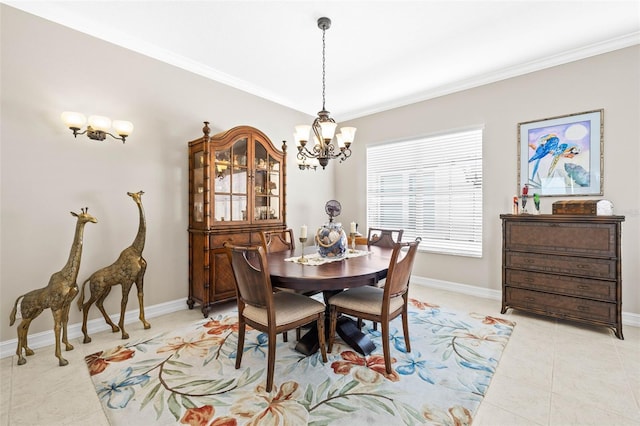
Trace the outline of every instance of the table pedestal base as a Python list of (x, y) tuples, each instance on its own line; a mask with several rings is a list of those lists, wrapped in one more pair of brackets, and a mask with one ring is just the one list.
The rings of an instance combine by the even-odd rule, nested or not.
[(364, 334), (357, 326), (357, 322), (352, 319), (345, 317), (340, 317), (337, 321), (336, 330), (339, 336), (351, 347), (359, 353), (363, 355), (368, 355), (375, 350), (376, 346), (371, 340), (368, 335)]
[[(356, 321), (344, 316), (340, 316), (337, 321), (336, 330), (339, 336), (351, 347), (359, 353), (363, 355), (369, 355), (376, 347), (369, 337), (369, 336), (361, 332), (357, 325)], [(317, 327), (313, 326), (307, 333), (303, 335), (296, 345), (295, 350), (303, 354), (308, 356), (318, 351), (319, 347), (317, 332)], [(327, 335), (330, 330), (327, 325), (326, 329)]]

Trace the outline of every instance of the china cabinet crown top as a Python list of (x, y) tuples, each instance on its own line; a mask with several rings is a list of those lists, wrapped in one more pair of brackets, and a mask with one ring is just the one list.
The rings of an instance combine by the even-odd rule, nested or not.
[[(203, 133), (202, 137), (189, 142), (189, 146), (200, 143), (204, 140), (213, 142), (214, 141), (228, 141), (232, 143), (240, 136), (247, 133), (251, 133), (255, 135), (270, 146), (271, 149), (278, 150), (278, 149), (266, 134), (260, 130), (252, 126), (246, 125), (240, 125), (227, 130), (222, 131), (210, 137), (211, 129), (209, 126), (209, 122), (205, 121), (202, 129)], [(283, 141), (280, 151), (286, 154), (287, 148), (286, 141)]]

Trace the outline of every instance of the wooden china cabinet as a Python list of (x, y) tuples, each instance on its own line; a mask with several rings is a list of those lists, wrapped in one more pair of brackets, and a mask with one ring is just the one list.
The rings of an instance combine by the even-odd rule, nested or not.
[(235, 298), (234, 276), (223, 245), (226, 241), (241, 245), (257, 245), (261, 243), (260, 234), (262, 230), (278, 230), (286, 228), (286, 203), (285, 199), (286, 171), (286, 145), (283, 141), (282, 151), (278, 150), (264, 133), (250, 126), (239, 126), (213, 136), (209, 135), (209, 123), (205, 122), (203, 136), (189, 143), (189, 292), (187, 303), (191, 310), (197, 302), (201, 305), (202, 312), (205, 317), (213, 304)]

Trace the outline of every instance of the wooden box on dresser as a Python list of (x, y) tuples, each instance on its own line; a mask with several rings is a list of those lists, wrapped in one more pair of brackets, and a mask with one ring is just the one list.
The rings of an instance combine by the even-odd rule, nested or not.
[(621, 316), (621, 226), (625, 216), (547, 215), (501, 215), (503, 232), (502, 257), (502, 314), (510, 307), (551, 317), (570, 320), (613, 328), (617, 337), (623, 339)]
[(286, 228), (286, 144), (279, 152), (264, 133), (250, 126), (239, 126), (213, 136), (209, 136), (210, 130), (206, 121), (203, 136), (189, 143), (189, 292), (187, 302), (190, 309), (198, 302), (205, 318), (213, 304), (236, 298), (233, 273), (223, 245), (226, 241), (240, 245), (261, 245), (260, 233), (264, 230), (280, 230)]

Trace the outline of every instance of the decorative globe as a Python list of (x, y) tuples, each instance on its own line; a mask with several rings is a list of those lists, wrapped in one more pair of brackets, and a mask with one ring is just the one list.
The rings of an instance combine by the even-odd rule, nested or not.
[(345, 255), (347, 247), (347, 237), (345, 232), (342, 227), (341, 223), (337, 223), (329, 222), (318, 229), (315, 238), (320, 256), (327, 258), (340, 258)]

